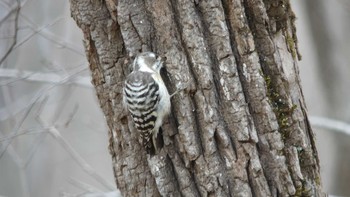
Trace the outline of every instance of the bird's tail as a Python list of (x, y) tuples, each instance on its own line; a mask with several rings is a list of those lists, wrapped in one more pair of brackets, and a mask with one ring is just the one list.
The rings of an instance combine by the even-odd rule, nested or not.
[(152, 141), (153, 141), (152, 138), (148, 139), (146, 138), (142, 138), (142, 142), (143, 148), (144, 146), (148, 155), (149, 153), (152, 157), (156, 152), (156, 149), (153, 144)]
[(162, 136), (163, 132), (161, 126), (159, 129), (159, 132), (157, 132), (157, 136), (150, 138), (142, 138), (142, 143), (144, 148), (145, 147), (147, 154), (150, 154), (152, 156), (159, 153), (160, 149), (164, 146), (164, 142)]

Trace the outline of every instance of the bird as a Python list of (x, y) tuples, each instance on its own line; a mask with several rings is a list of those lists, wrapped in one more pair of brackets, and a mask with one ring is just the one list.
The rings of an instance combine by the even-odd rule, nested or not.
[(139, 133), (141, 145), (145, 148), (147, 153), (151, 155), (159, 153), (159, 148), (157, 145), (157, 137), (166, 116), (169, 115), (171, 107), (170, 99), (171, 97), (160, 74), (160, 71), (163, 66), (163, 63), (160, 57), (157, 58), (155, 53), (151, 52), (142, 52), (135, 57), (132, 66), (132, 72), (126, 77), (123, 89), (123, 101), (124, 105), (130, 113), (131, 117), (136, 129)]

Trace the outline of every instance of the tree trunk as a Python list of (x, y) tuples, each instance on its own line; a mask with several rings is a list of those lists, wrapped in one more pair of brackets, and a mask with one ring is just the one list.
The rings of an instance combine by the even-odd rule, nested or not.
[[(308, 122), (305, 104), (301, 89), (297, 63), (298, 53), (294, 22), (295, 18), (288, 1), (258, 0), (196, 0), (192, 1), (180, 0), (125, 0), (85, 1), (71, 0), (71, 14), (83, 32), (86, 52), (92, 74), (92, 81), (109, 127), (109, 144), (117, 186), (124, 196), (300, 196), (323, 196), (314, 134)], [(129, 116), (122, 106), (122, 87), (125, 77), (130, 71), (129, 65), (133, 56), (141, 51), (152, 51), (166, 58), (165, 68), (162, 74), (170, 93), (186, 85), (185, 90), (172, 97), (172, 113), (162, 127), (164, 146), (159, 154), (153, 157), (149, 157), (139, 143), (137, 134)]]

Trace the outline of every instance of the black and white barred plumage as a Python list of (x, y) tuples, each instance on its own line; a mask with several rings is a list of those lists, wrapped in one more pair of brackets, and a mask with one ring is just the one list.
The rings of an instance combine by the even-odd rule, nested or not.
[(148, 153), (158, 152), (158, 149), (156, 140), (158, 132), (163, 122), (163, 119), (170, 113), (170, 97), (166, 87), (160, 75), (160, 70), (162, 67), (162, 61), (156, 58), (155, 54), (151, 52), (146, 52), (138, 54), (134, 61), (132, 73), (126, 77), (123, 92), (123, 100), (125, 105), (129, 111), (136, 128), (139, 131), (142, 143)]

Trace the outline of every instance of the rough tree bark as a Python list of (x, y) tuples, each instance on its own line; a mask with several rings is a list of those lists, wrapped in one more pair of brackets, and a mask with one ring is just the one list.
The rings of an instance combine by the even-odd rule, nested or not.
[[(109, 144), (117, 186), (125, 196), (322, 196), (318, 156), (315, 145), (315, 138), (308, 121), (305, 104), (300, 84), (297, 65), (298, 53), (294, 22), (295, 18), (288, 0), (277, 1), (271, 0), (144, 0), (123, 0), (87, 1), (70, 0), (72, 16), (84, 33), (84, 42), (96, 92), (107, 121), (110, 139)], [(164, 147), (159, 155), (149, 158), (138, 142), (137, 135), (129, 118), (122, 106), (122, 85), (126, 75), (130, 72), (129, 65), (133, 56), (141, 51), (152, 51), (166, 58), (165, 68), (162, 74), (171, 93), (186, 84), (187, 88), (172, 99), (172, 113), (163, 127)]]

